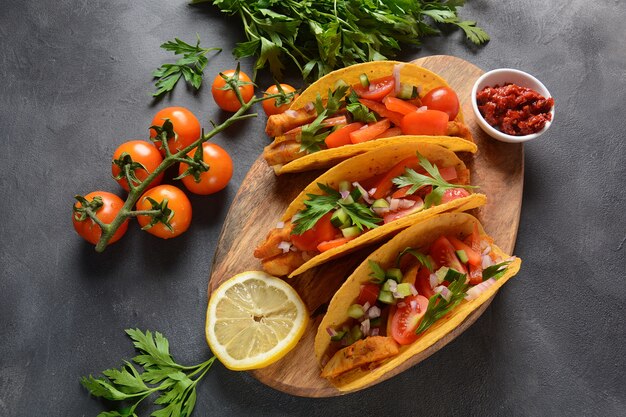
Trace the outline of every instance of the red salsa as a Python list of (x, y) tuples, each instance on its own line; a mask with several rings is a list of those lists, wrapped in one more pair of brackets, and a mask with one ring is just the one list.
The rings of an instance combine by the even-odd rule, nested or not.
[(506, 134), (517, 136), (527, 135), (536, 133), (543, 129), (547, 121), (551, 121), (552, 117), (550, 111), (554, 104), (553, 98), (546, 98), (532, 89), (509, 83), (502, 86), (486, 87), (477, 94), (478, 107), (482, 115), (490, 125)]

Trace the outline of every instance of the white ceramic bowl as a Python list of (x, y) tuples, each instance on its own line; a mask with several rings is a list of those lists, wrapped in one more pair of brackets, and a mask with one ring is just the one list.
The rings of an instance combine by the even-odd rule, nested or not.
[(521, 136), (508, 135), (493, 127), (484, 119), (479, 110), (476, 99), (477, 93), (487, 86), (502, 85), (506, 83), (512, 83), (522, 87), (531, 88), (546, 98), (552, 97), (547, 88), (537, 79), (531, 75), (522, 71), (514, 69), (505, 68), (490, 71), (481, 76), (473, 86), (471, 100), (473, 110), (477, 121), (483, 130), (490, 136), (498, 140), (511, 143), (519, 143), (528, 141), (536, 138), (546, 132), (554, 121), (555, 114), (554, 105), (551, 110), (552, 120), (547, 122), (542, 130), (534, 134)]

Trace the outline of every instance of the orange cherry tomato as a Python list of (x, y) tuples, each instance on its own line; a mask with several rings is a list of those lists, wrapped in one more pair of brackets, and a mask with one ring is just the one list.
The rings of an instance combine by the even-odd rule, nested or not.
[[(106, 224), (110, 224), (117, 215), (124, 204), (124, 201), (116, 195), (105, 191), (95, 191), (84, 196), (86, 200), (90, 202), (96, 197), (101, 197), (103, 204), (96, 212), (96, 217)], [(102, 234), (102, 230), (99, 225), (89, 218), (82, 221), (76, 220), (76, 212), (73, 215), (73, 225), (78, 234), (92, 244), (97, 244), (100, 239)], [(114, 234), (108, 243), (110, 244), (116, 242), (126, 233), (128, 226), (128, 219), (126, 219)], [(78, 202), (74, 205), (77, 207), (82, 207), (82, 203)]]
[[(152, 125), (161, 126), (166, 118), (172, 122), (174, 131), (177, 134), (177, 138), (168, 138), (168, 146), (171, 153), (174, 154), (190, 145), (200, 137), (202, 130), (200, 123), (194, 114), (184, 107), (169, 107), (161, 110), (155, 115), (152, 121)], [(156, 141), (155, 144), (160, 150), (162, 155), (165, 155), (165, 150), (163, 149), (160, 141)], [(157, 134), (154, 129), (150, 129), (150, 137), (154, 138)]]
[(355, 131), (349, 134), (351, 142), (354, 144), (356, 144), (372, 140), (380, 135), (390, 128), (391, 124), (389, 119), (384, 118), (361, 129)]
[(421, 100), (422, 104), (432, 110), (437, 110), (442, 111), (448, 114), (450, 120), (454, 120), (458, 114), (460, 106), (458, 97), (454, 90), (448, 87), (438, 87), (429, 91)]
[[(152, 205), (148, 199), (148, 196), (158, 203), (163, 202), (166, 198), (168, 208), (173, 211), (173, 215), (169, 220), (172, 230), (168, 229), (163, 223), (157, 223), (146, 230), (148, 233), (164, 239), (172, 238), (178, 236), (187, 230), (191, 222), (192, 214), (192, 207), (190, 202), (186, 195), (179, 188), (169, 185), (160, 185), (147, 191), (141, 196), (136, 205), (136, 210), (152, 210)], [(146, 215), (141, 215), (136, 218), (142, 227), (149, 225), (151, 221), (151, 217)]]
[[(215, 78), (212, 85), (212, 94), (215, 102), (223, 110), (231, 112), (235, 112), (241, 108), (241, 104), (237, 98), (236, 93), (231, 89), (221, 89), (229, 84), (218, 74)], [(239, 70), (239, 80), (250, 84), (239, 86), (239, 90), (243, 99), (246, 103), (250, 101), (254, 95), (254, 87), (249, 77), (243, 72)], [(227, 70), (222, 72), (225, 76), (230, 77), (234, 76), (235, 70)]]
[[(196, 194), (207, 195), (215, 193), (226, 187), (232, 176), (233, 172), (233, 162), (229, 154), (221, 147), (213, 143), (204, 142), (203, 147), (203, 161), (209, 166), (209, 170), (200, 174), (200, 181), (196, 182), (193, 175), (188, 175), (182, 178), (182, 182), (188, 190)], [(179, 168), (179, 175), (182, 175), (188, 168), (188, 164), (184, 163), (180, 163)], [(192, 151), (187, 155), (193, 158), (195, 151)]]
[(334, 148), (346, 145), (352, 144), (350, 137), (350, 134), (360, 129), (365, 125), (361, 122), (354, 122), (336, 130), (328, 135), (325, 139), (326, 146), (329, 148)]
[(295, 247), (302, 251), (315, 251), (320, 243), (327, 241), (333, 240), (339, 230), (333, 226), (330, 220), (332, 216), (332, 213), (327, 213), (310, 229), (299, 235), (293, 234), (291, 236), (291, 241)]
[[(291, 103), (286, 103), (279, 106), (276, 105), (276, 99), (269, 99), (262, 102), (263, 109), (268, 116), (282, 113), (288, 109)], [(277, 85), (272, 85), (265, 91), (267, 95), (278, 94), (279, 92)], [(286, 93), (290, 93), (295, 91), (295, 88), (287, 84), (280, 84), (282, 90)], [(294, 99), (298, 96), (295, 94)]]
[(436, 110), (417, 110), (419, 111), (409, 113), (404, 116), (401, 123), (402, 132), (406, 135), (422, 135), (445, 136), (447, 132), (448, 116), (446, 113)]
[[(132, 140), (124, 143), (117, 148), (113, 155), (113, 161), (118, 160), (124, 152), (132, 158), (133, 162), (141, 163), (146, 169), (139, 168), (134, 170), (134, 174), (141, 183), (162, 163), (163, 159), (161, 154), (157, 148), (151, 143), (139, 140)], [(151, 188), (161, 183), (163, 176), (162, 172), (149, 184), (148, 188)], [(120, 166), (112, 162), (112, 174), (115, 179), (121, 172)], [(115, 180), (127, 191), (129, 191), (129, 186), (125, 177)]]
[(418, 110), (418, 107), (404, 100), (392, 96), (388, 96), (383, 99), (383, 102), (388, 110), (400, 113), (404, 115)]

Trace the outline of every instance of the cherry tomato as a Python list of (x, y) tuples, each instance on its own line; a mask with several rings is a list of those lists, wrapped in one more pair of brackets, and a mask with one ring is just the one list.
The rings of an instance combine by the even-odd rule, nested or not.
[(445, 190), (443, 196), (442, 194), (441, 204), (444, 204), (459, 198), (463, 198), (468, 196), (471, 194), (466, 189), (460, 188), (451, 188), (453, 189), (449, 189)]
[[(268, 116), (285, 112), (289, 107), (291, 103), (286, 103), (276, 107), (276, 99), (270, 99), (262, 102), (263, 109)], [(277, 85), (271, 85), (266, 91), (267, 95), (278, 94), (279, 92)], [(282, 90), (286, 93), (290, 93), (295, 91), (295, 88), (287, 84), (280, 84)], [(294, 99), (298, 96), (296, 95)]]
[[(202, 129), (200, 123), (194, 114), (184, 107), (168, 107), (157, 112), (152, 121), (152, 125), (161, 126), (165, 119), (169, 119), (173, 125), (173, 129), (177, 136), (176, 141), (173, 137), (168, 139), (168, 146), (171, 153), (173, 154), (183, 149), (191, 144), (200, 137)], [(155, 144), (161, 151), (161, 155), (165, 155), (165, 151), (162, 147), (160, 141), (156, 141)], [(154, 129), (150, 129), (150, 137), (156, 137), (157, 133)]]
[(388, 96), (383, 99), (383, 102), (388, 110), (400, 113), (404, 115), (418, 110), (418, 107), (404, 100), (392, 96)]
[(361, 122), (354, 122), (340, 128), (334, 131), (328, 135), (325, 139), (326, 146), (329, 148), (334, 148), (346, 145), (352, 144), (349, 134), (360, 129), (365, 125)]
[(351, 87), (359, 97), (370, 100), (380, 101), (386, 96), (393, 91), (395, 85), (394, 76), (389, 76), (370, 81), (369, 87), (364, 87), (360, 84), (356, 84)]
[(404, 135), (422, 135), (445, 136), (447, 132), (448, 120), (448, 116), (446, 113), (436, 110), (420, 110), (406, 114), (402, 119), (401, 128)]
[(380, 291), (380, 286), (376, 284), (372, 283), (366, 283), (361, 285), (357, 303), (363, 306), (368, 302), (371, 307), (375, 304), (378, 298)]
[[(241, 108), (241, 104), (237, 98), (236, 93), (231, 89), (222, 90), (222, 88), (227, 85), (226, 81), (218, 74), (215, 78), (212, 85), (212, 94), (215, 102), (223, 110), (231, 112), (235, 112)], [(251, 100), (254, 95), (254, 87), (251, 82), (251, 79), (243, 72), (239, 71), (239, 81), (250, 83), (238, 87), (243, 99), (246, 103)], [(234, 75), (235, 70), (228, 70), (221, 73), (230, 78)]]
[(458, 114), (460, 105), (458, 97), (454, 90), (448, 87), (439, 87), (431, 90), (421, 99), (423, 105), (428, 107), (431, 110), (438, 110), (447, 113), (449, 117), (449, 120), (454, 120)]
[(330, 220), (332, 216), (332, 213), (327, 213), (310, 229), (300, 235), (292, 234), (291, 237), (291, 241), (295, 247), (302, 251), (313, 251), (317, 250), (317, 246), (322, 242), (333, 240), (339, 230), (333, 226)]
[(406, 345), (412, 343), (419, 337), (415, 332), (422, 318), (426, 313), (428, 305), (428, 299), (421, 295), (407, 296), (392, 309), (391, 334), (395, 341), (402, 345)]
[[(85, 199), (90, 202), (96, 197), (101, 197), (103, 204), (96, 212), (96, 217), (106, 224), (110, 224), (114, 219), (124, 204), (124, 201), (116, 195), (105, 191), (95, 191), (86, 195)], [(76, 212), (73, 215), (73, 224), (75, 229), (79, 235), (92, 244), (97, 244), (102, 234), (102, 228), (89, 218), (79, 222), (76, 218)], [(126, 233), (128, 226), (128, 218), (118, 229), (109, 241), (109, 244), (116, 242)], [(79, 207), (83, 205), (78, 201), (74, 206)]]
[(469, 280), (470, 284), (475, 285), (483, 281), (482, 267), (481, 246), (481, 238), (477, 223), (474, 223), (473, 233), (467, 238), (465, 243), (471, 247), (473, 251), (479, 253), (479, 262), (475, 264), (469, 263)]
[[(173, 215), (169, 220), (172, 230), (170, 230), (162, 223), (158, 223), (147, 229), (147, 232), (161, 238), (166, 239), (178, 236), (187, 230), (190, 224), (192, 216), (192, 208), (189, 200), (182, 190), (170, 185), (160, 185), (147, 191), (141, 196), (136, 205), (136, 210), (152, 210), (152, 205), (148, 199), (148, 196), (159, 203), (167, 199), (167, 207), (173, 211)], [(143, 228), (151, 223), (151, 217), (146, 215), (141, 215), (136, 217), (139, 223)]]
[(381, 177), (379, 181), (375, 186), (376, 190), (373, 194), (372, 197), (376, 199), (384, 198), (394, 185), (392, 179), (403, 174), (407, 168), (409, 168), (416, 170), (420, 169), (419, 160), (416, 156), (412, 156), (401, 161), (389, 170), (385, 175)]
[[(226, 187), (232, 176), (233, 172), (233, 163), (229, 154), (221, 147), (213, 143), (204, 142), (203, 147), (203, 161), (209, 165), (209, 170), (200, 174), (200, 181), (196, 182), (193, 175), (188, 175), (181, 180), (188, 190), (196, 194), (205, 195), (216, 193)], [(180, 163), (179, 168), (179, 175), (181, 175), (188, 169), (188, 164)], [(193, 158), (195, 151), (192, 151), (187, 155)]]
[[(117, 148), (113, 155), (113, 160), (119, 159), (123, 153), (127, 153), (132, 158), (133, 162), (141, 163), (146, 169), (139, 168), (134, 170), (135, 175), (141, 183), (162, 163), (163, 159), (158, 149), (151, 143), (139, 140), (132, 140), (124, 143)], [(151, 182), (148, 188), (151, 188), (161, 183), (163, 176), (162, 172)], [(121, 168), (116, 164), (112, 162), (112, 174), (115, 178), (121, 173)], [(128, 183), (125, 177), (115, 180), (127, 191), (129, 191)]]
[(455, 249), (448, 239), (444, 236), (439, 236), (432, 245), (430, 251), (430, 255), (433, 259), (437, 268), (445, 266), (455, 270), (461, 273), (465, 274), (467, 271), (456, 255)]
[(433, 289), (431, 288), (430, 281), (430, 276), (431, 272), (427, 267), (422, 266), (417, 273), (415, 282), (415, 286), (419, 294), (429, 299), (435, 294)]

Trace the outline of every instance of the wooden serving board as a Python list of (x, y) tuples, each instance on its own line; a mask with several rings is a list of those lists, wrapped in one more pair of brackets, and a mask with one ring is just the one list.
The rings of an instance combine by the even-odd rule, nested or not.
[[(432, 56), (419, 59), (413, 62), (441, 75), (458, 94), (464, 116), (478, 146), (478, 154), (463, 158), (471, 171), (471, 183), (480, 186), (480, 191), (488, 196), (488, 204), (473, 214), (480, 219), (486, 230), (506, 253), (513, 253), (520, 217), (523, 185), (523, 145), (502, 143), (488, 137), (477, 124), (471, 108), (470, 96), (474, 82), (484, 72), (469, 62), (450, 56)], [(254, 248), (275, 225), (286, 208), (302, 189), (319, 175), (320, 171), (276, 177), (271, 169), (260, 156), (250, 169), (235, 198), (226, 219), (218, 242), (209, 283), (209, 294), (225, 280), (242, 271), (261, 269), (260, 262), (252, 256)], [(306, 333), (294, 349), (278, 362), (266, 368), (251, 373), (266, 385), (293, 395), (311, 397), (326, 397), (343, 394), (319, 376), (320, 370), (316, 361), (313, 348), (316, 331), (326, 307), (336, 290), (350, 273), (374, 248), (369, 247), (309, 271), (289, 281), (302, 297), (309, 310), (311, 317)], [(446, 345), (474, 322), (489, 305), (490, 301), (473, 313), (453, 332), (391, 373), (387, 374), (385, 380), (418, 363)]]

